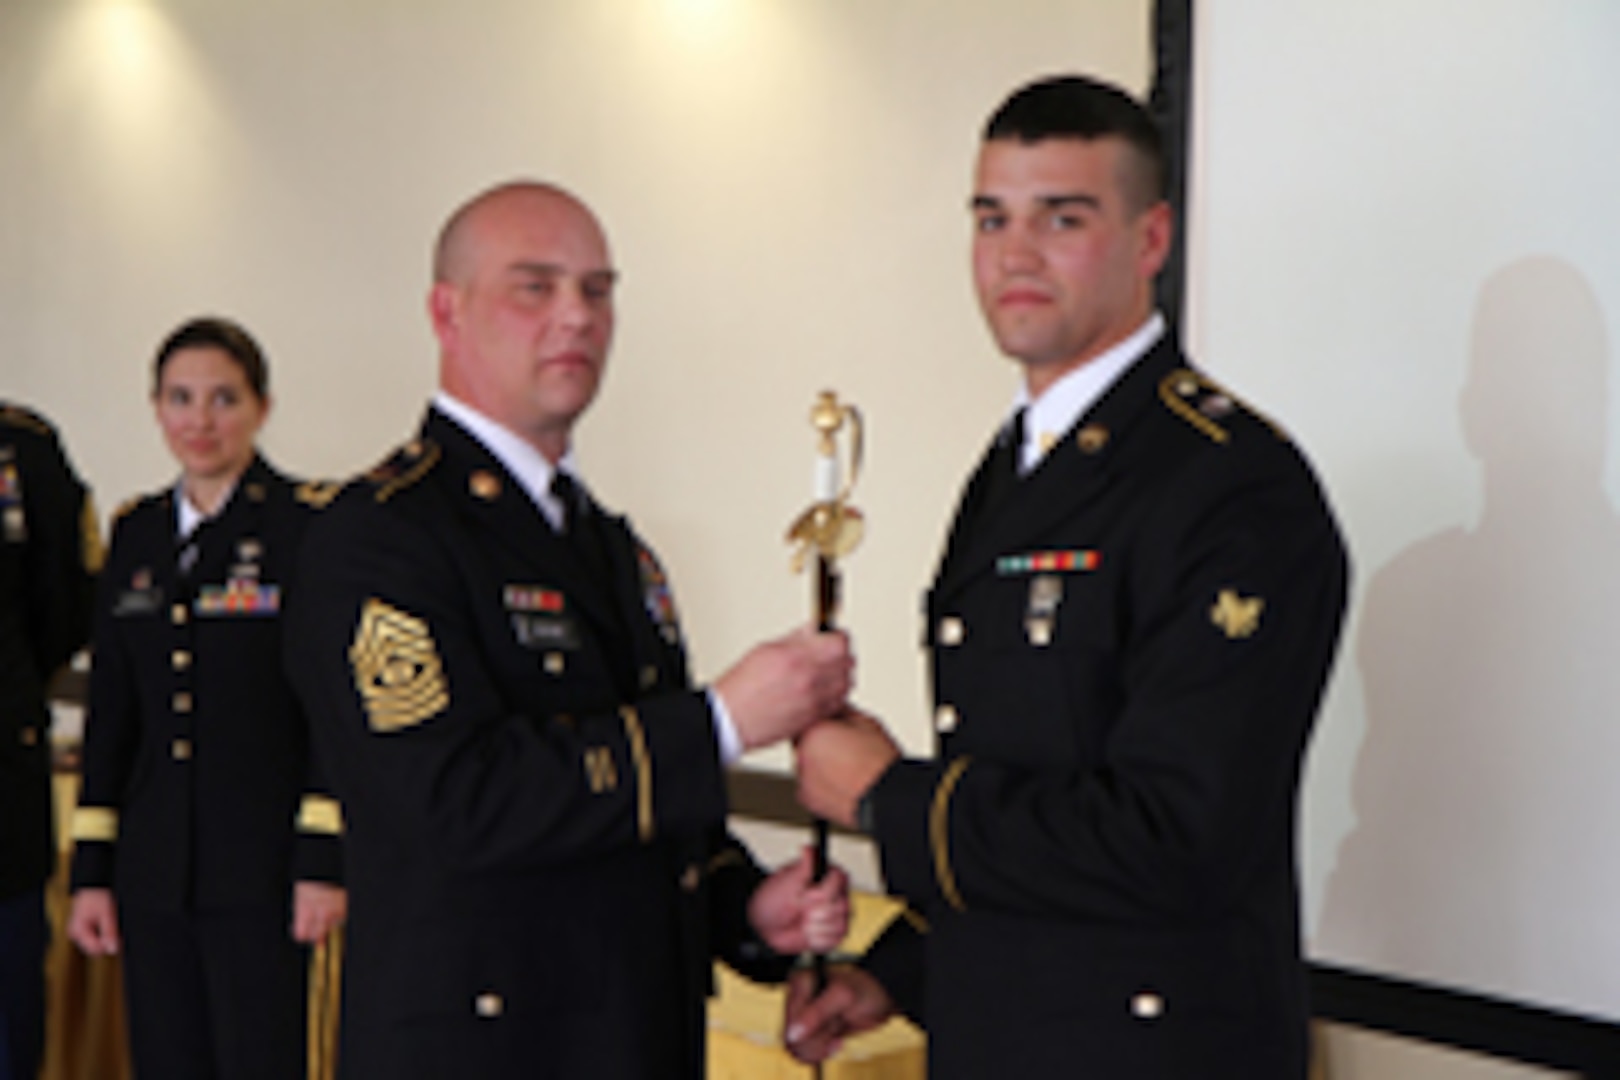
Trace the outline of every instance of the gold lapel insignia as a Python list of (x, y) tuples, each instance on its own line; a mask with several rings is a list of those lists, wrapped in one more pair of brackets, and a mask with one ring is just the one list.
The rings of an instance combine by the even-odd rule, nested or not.
[(470, 474), (468, 482), (470, 492), (476, 497), (486, 502), (495, 500), (501, 494), (501, 483), (497, 476), (487, 470), (477, 470)]
[(245, 488), (245, 492), (249, 500), (256, 503), (261, 503), (265, 501), (267, 495), (267, 491), (263, 484), (255, 482), (248, 484)]
[(1265, 602), (1261, 597), (1242, 598), (1233, 589), (1222, 589), (1219, 594), (1216, 603), (1210, 608), (1210, 616), (1213, 624), (1233, 640), (1245, 639), (1253, 635), (1258, 629)]
[(443, 711), (449, 704), (448, 685), (427, 623), (373, 597), (366, 602), (349, 651), (356, 687), (360, 694), (373, 731), (392, 732), (417, 725)]
[(1082, 453), (1089, 455), (1094, 455), (1106, 447), (1110, 437), (1109, 429), (1101, 424), (1086, 424), (1079, 430), (1076, 437), (1077, 444)]
[(324, 509), (340, 494), (344, 486), (342, 481), (312, 480), (301, 483), (295, 490), (295, 498), (300, 502), (315, 509)]

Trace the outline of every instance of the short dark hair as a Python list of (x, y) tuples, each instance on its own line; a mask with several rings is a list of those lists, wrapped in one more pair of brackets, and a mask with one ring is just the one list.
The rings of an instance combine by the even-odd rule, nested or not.
[(261, 402), (267, 398), (269, 377), (267, 361), (258, 343), (242, 326), (225, 318), (210, 316), (191, 319), (178, 327), (160, 345), (153, 362), (152, 389), (154, 394), (158, 393), (164, 368), (174, 354), (187, 348), (210, 347), (219, 349), (232, 359), (242, 371), (253, 394)]
[(1043, 78), (1018, 89), (1001, 104), (985, 124), (983, 141), (1014, 140), (1029, 144), (1051, 139), (1079, 139), (1089, 141), (1112, 137), (1122, 139), (1134, 153), (1122, 181), (1127, 196), (1138, 212), (1166, 198), (1166, 164), (1161, 136), (1153, 118), (1141, 103), (1114, 85), (1076, 74)]

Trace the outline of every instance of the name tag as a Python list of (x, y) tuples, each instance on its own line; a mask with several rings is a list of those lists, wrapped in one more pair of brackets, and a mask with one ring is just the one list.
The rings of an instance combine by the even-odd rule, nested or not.
[(162, 588), (157, 587), (133, 588), (120, 593), (114, 602), (113, 615), (119, 617), (154, 614), (161, 608), (163, 600)]
[(510, 620), (516, 640), (524, 647), (539, 650), (573, 650), (579, 648), (580, 640), (577, 626), (572, 619), (558, 615), (517, 612), (510, 615)]

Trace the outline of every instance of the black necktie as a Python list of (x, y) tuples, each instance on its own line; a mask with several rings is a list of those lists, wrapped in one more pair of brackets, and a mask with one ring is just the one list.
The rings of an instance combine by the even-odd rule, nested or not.
[(611, 590), (611, 577), (606, 550), (594, 509), (585, 491), (569, 473), (559, 469), (554, 472), (550, 492), (563, 506), (563, 519), (560, 532), (569, 545), (602, 587)]
[(554, 472), (550, 490), (565, 509), (561, 532), (565, 541), (608, 601), (606, 612), (608, 622), (602, 628), (606, 634), (606, 658), (623, 697), (632, 698), (635, 692), (634, 669), (631, 642), (620, 605), (621, 599), (613, 573), (610, 553), (600, 511), (594, 504), (585, 490), (570, 474), (559, 469)]

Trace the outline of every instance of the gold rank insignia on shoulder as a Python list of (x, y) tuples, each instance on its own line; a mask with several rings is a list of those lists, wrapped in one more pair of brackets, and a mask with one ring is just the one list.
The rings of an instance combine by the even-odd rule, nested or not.
[(1218, 444), (1225, 444), (1232, 438), (1231, 431), (1220, 423), (1240, 410), (1250, 414), (1271, 428), (1279, 438), (1287, 439), (1286, 433), (1210, 379), (1187, 368), (1170, 373), (1159, 385), (1160, 399), (1169, 409)]
[(26, 429), (41, 435), (52, 436), (53, 430), (50, 424), (41, 417), (25, 408), (14, 404), (8, 404), (0, 408), (0, 421), (14, 427)]
[(447, 708), (449, 701), (448, 685), (437, 650), (426, 622), (373, 597), (365, 602), (349, 653), (355, 681), (373, 731), (392, 732), (418, 725)]
[(378, 503), (386, 502), (397, 492), (414, 484), (431, 471), (441, 457), (441, 449), (430, 440), (416, 439), (399, 448), (396, 452), (364, 474), (364, 479), (374, 487), (374, 498)]
[(1265, 602), (1261, 597), (1242, 598), (1233, 589), (1222, 589), (1210, 611), (1211, 622), (1230, 639), (1237, 640), (1249, 638), (1258, 630)]
[(134, 496), (123, 501), (114, 509), (110, 520), (116, 522), (135, 510), (144, 500), (142, 496)]

